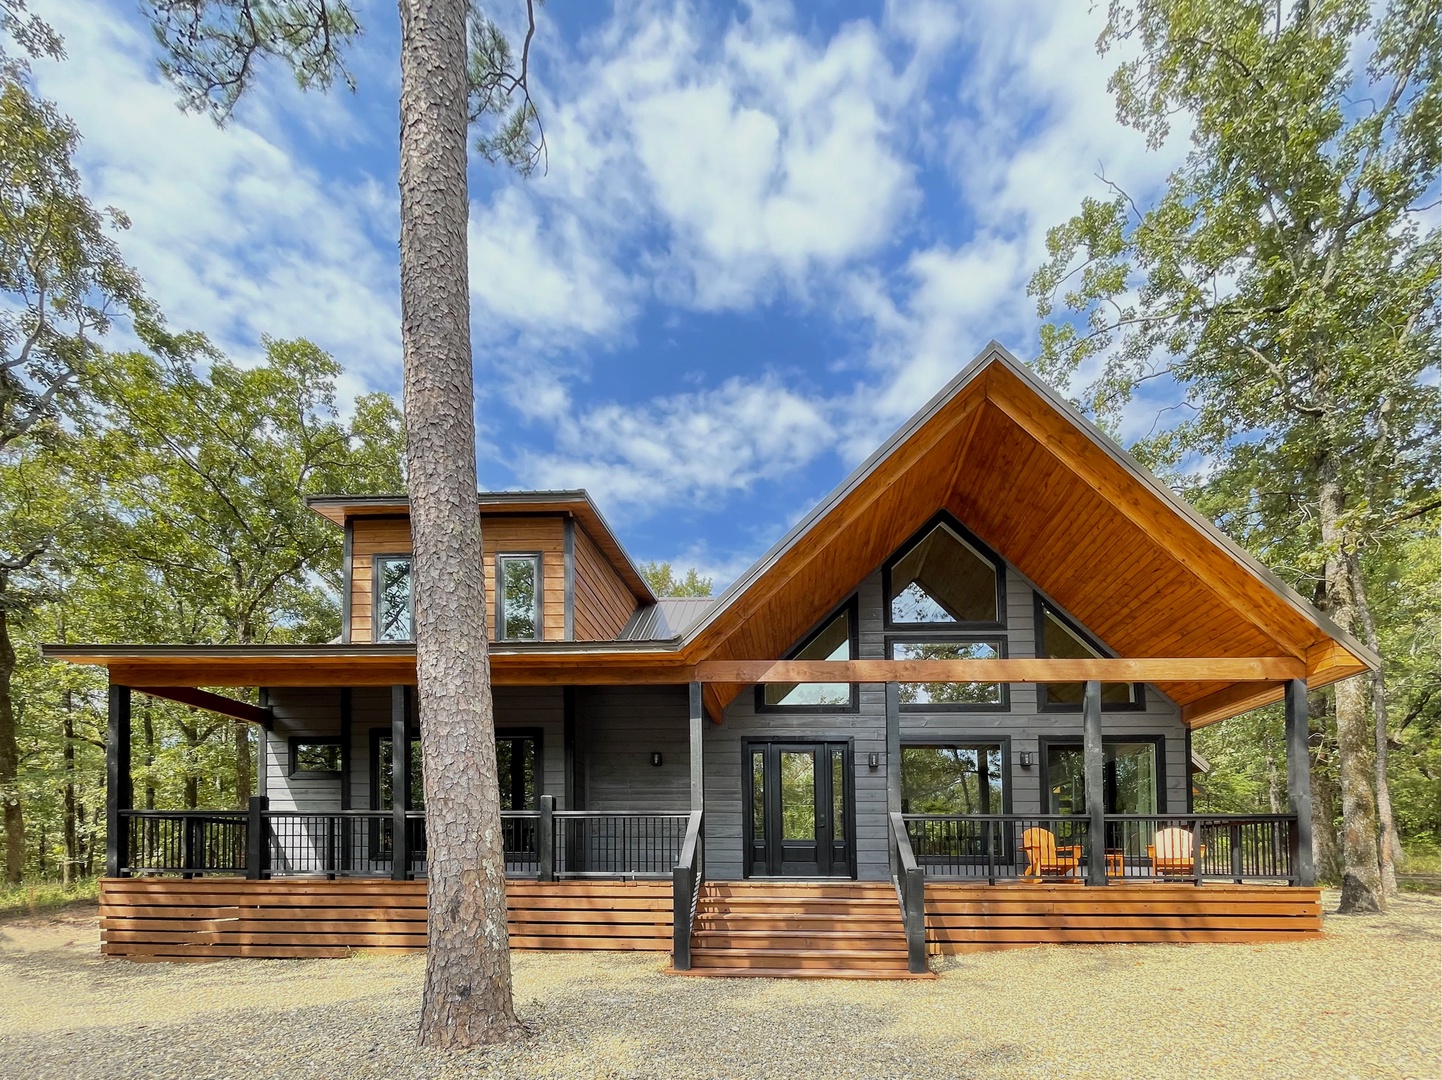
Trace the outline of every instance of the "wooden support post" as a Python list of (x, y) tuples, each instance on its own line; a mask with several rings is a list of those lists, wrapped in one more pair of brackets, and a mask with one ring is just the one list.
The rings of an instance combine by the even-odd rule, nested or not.
[[(257, 732), (255, 786), (255, 795), (268, 795), (269, 773), (269, 738), (271, 725), (259, 725)], [(263, 709), (270, 711), (269, 689), (263, 687), (258, 690), (258, 705)]]
[(410, 845), (406, 811), (409, 800), (408, 782), (409, 772), (408, 686), (394, 685), (392, 692), (392, 880), (403, 881), (409, 879)]
[(266, 814), (269, 809), (269, 800), (267, 796), (259, 795), (251, 797), (248, 808), (248, 823), (246, 837), (246, 878), (250, 880), (261, 880), (269, 877), (269, 822)]
[(110, 877), (127, 875), (130, 862), (128, 820), (121, 813), (132, 808), (131, 766), (131, 692), (129, 687), (110, 683), (108, 694), (108, 726), (106, 746), (107, 784), (106, 794), (107, 836), (106, 874)]
[[(353, 757), (352, 749), (353, 735), (353, 695), (350, 687), (341, 688), (339, 704), (339, 724), (341, 745), (340, 808), (342, 812), (353, 810), (353, 792), (352, 779)], [(334, 828), (339, 833), (339, 869), (346, 872), (352, 870), (352, 832), (354, 825), (351, 819), (343, 816), (335, 821)]]
[[(690, 770), (690, 805), (692, 812), (703, 811), (704, 805), (704, 731), (706, 724), (703, 700), (703, 685), (693, 681), (689, 686), (689, 748)], [(705, 822), (703, 813), (701, 832), (698, 837), (698, 847), (696, 873), (704, 881), (704, 848)]]
[(576, 687), (568, 685), (562, 688), (563, 738), (563, 810), (580, 810), (577, 801), (576, 776), (577, 735), (576, 724)]
[(1293, 859), (1296, 884), (1310, 888), (1316, 885), (1312, 840), (1312, 815), (1310, 775), (1308, 693), (1305, 681), (1296, 679), (1286, 682), (1284, 697), (1289, 811), (1296, 818), (1293, 833), (1295, 850)]
[(545, 882), (555, 881), (554, 826), (555, 797), (551, 795), (542, 795), (539, 799), (539, 818), (537, 822), (536, 840), (538, 860), (538, 880)]
[(1101, 682), (1089, 679), (1085, 684), (1083, 704), (1083, 738), (1085, 794), (1088, 823), (1088, 840), (1086, 884), (1096, 886), (1107, 885), (1104, 780), (1104, 754), (1102, 737)]

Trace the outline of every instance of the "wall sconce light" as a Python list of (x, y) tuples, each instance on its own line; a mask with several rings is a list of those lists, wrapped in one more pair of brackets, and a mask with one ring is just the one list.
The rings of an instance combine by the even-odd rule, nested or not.
[(651, 765), (659, 767), (663, 764), (662, 752), (651, 752)]
[(880, 755), (876, 752), (870, 752), (868, 756), (867, 762), (869, 770), (875, 771), (879, 769), (880, 765)]
[(1034, 764), (1034, 755), (1030, 752), (1021, 752), (1019, 755), (1019, 763), (1022, 768), (1031, 768)]

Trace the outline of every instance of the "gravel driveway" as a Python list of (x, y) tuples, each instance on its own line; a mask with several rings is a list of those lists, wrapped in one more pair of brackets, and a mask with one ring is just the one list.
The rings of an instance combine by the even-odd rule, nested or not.
[(131, 1077), (184, 1080), (286, 1078), (784, 1077), (788, 1080), (866, 1078), (1073, 1077), (1442, 1078), (1442, 948), (1437, 897), (1406, 897), (1385, 918), (1327, 918), (1325, 941), (1297, 945), (1057, 946), (948, 959), (934, 983), (886, 983), (680, 978), (659, 975), (662, 955), (518, 953), (514, 958), (516, 999), (535, 1037), (516, 1046), (447, 1058), (423, 1056), (413, 1045), (423, 957), (145, 965), (99, 959), (95, 918), (77, 915), (0, 924), (0, 1076), (7, 1080)]

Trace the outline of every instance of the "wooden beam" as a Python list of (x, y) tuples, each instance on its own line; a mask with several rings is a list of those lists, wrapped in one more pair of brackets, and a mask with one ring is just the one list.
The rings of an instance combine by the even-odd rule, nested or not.
[(943, 682), (1067, 683), (1094, 680), (1105, 682), (1272, 682), (1301, 677), (1305, 672), (1304, 661), (1293, 657), (1185, 658), (1024, 659), (806, 661), (801, 660), (705, 661), (696, 664), (696, 678), (704, 683)]
[(136, 685), (134, 689), (152, 696), (177, 702), (236, 719), (257, 723), (266, 728), (271, 727), (273, 716), (270, 710), (191, 686), (158, 686)]

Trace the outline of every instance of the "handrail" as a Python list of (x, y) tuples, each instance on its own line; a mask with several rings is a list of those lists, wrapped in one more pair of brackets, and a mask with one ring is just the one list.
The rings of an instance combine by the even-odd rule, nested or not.
[(895, 883), (898, 893), (907, 941), (909, 972), (924, 973), (928, 971), (926, 956), (924, 899), (925, 873), (917, 864), (902, 814), (892, 811), (889, 815), (891, 836), (890, 845), (895, 861)]
[(682, 971), (691, 969), (691, 952), (690, 943), (703, 873), (703, 810), (697, 809), (689, 814), (687, 830), (673, 874), (673, 970)]

